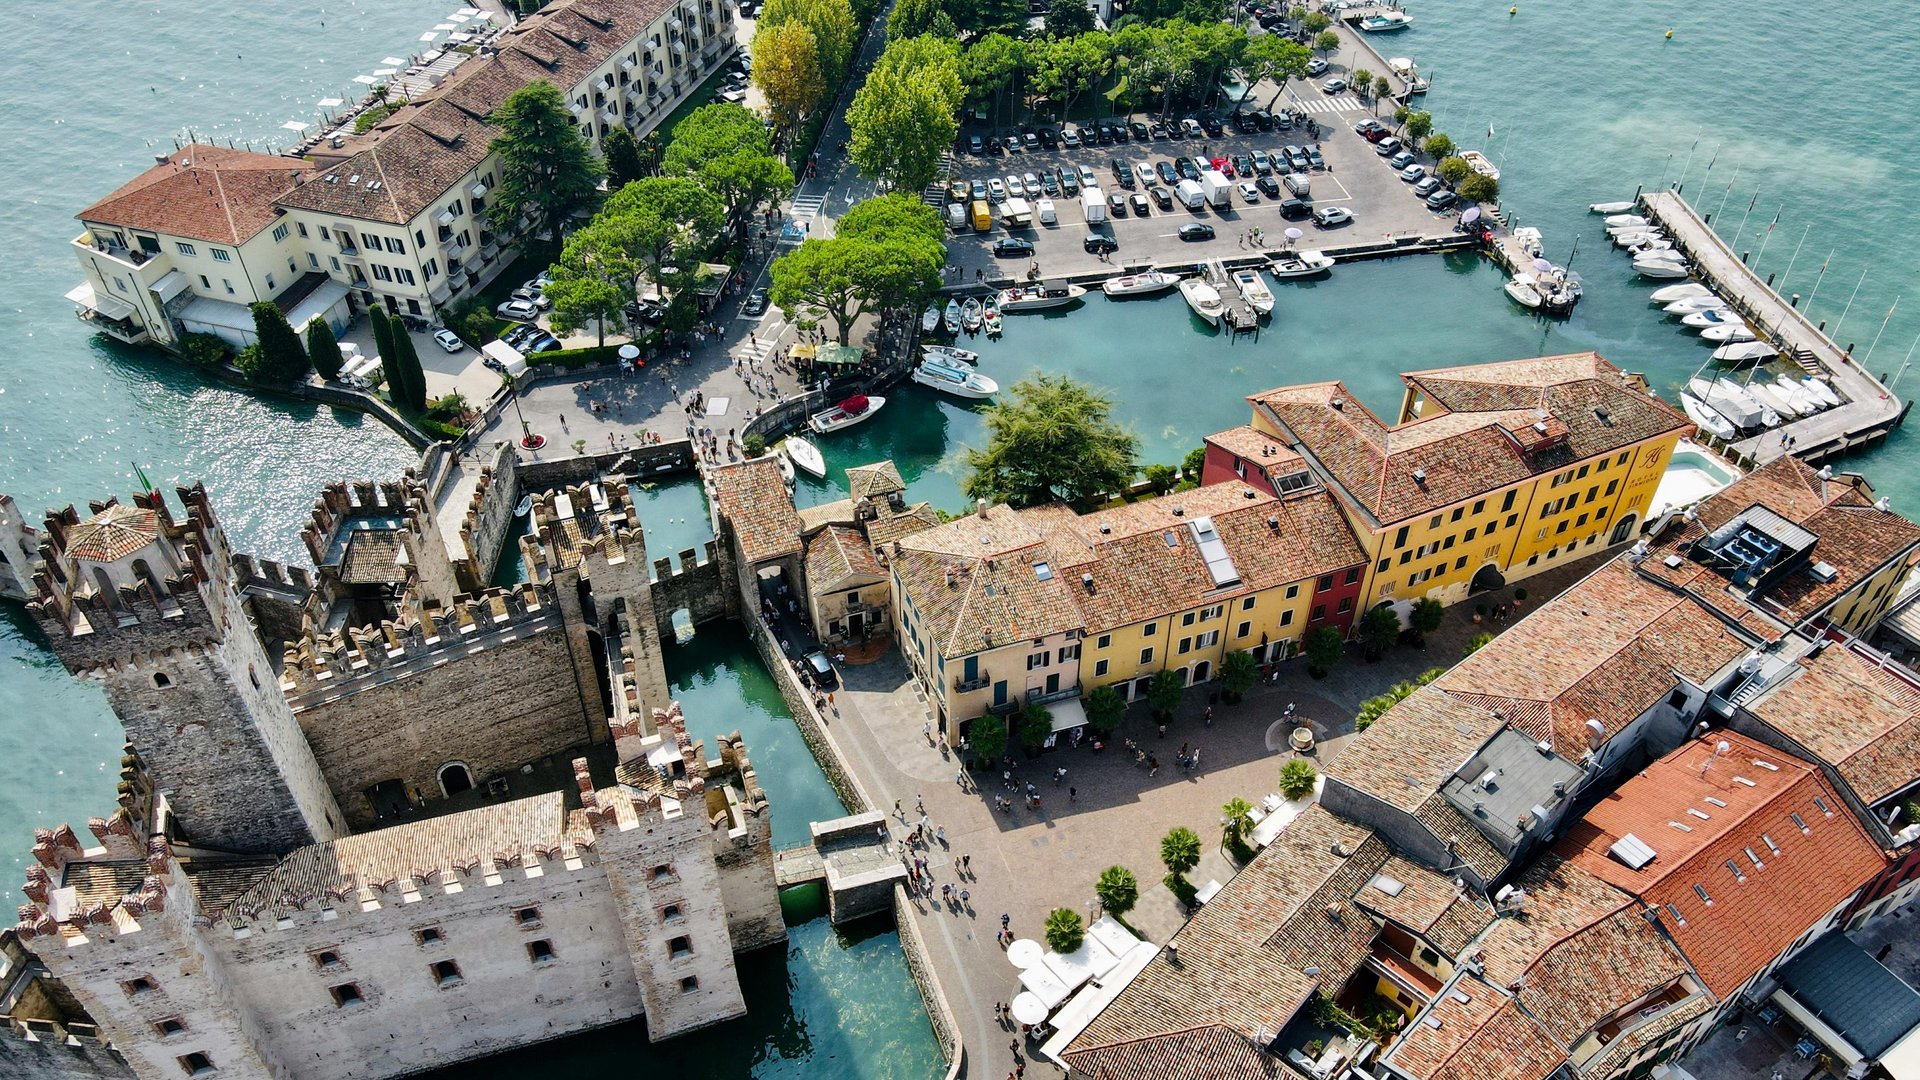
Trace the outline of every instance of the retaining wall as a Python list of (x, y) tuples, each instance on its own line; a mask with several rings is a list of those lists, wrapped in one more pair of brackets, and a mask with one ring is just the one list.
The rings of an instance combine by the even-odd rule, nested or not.
[(607, 452), (598, 452), (552, 459), (522, 462), (516, 467), (522, 491), (541, 491), (595, 480), (610, 474), (620, 474), (632, 479), (644, 479), (650, 476), (692, 470), (694, 466), (693, 444), (683, 439)]
[(914, 918), (914, 910), (904, 886), (895, 885), (893, 902), (894, 913), (903, 952), (911, 974), (919, 989), (940, 1051), (948, 1064), (946, 1080), (953, 1080), (961, 1074), (964, 1064), (964, 1048), (951, 1007), (940, 984)]

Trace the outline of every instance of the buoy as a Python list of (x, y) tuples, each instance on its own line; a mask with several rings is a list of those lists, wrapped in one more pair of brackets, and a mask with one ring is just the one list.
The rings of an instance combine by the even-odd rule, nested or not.
[(1509, 12), (1509, 16), (1517, 15), (1517, 5), (1510, 7)]
[(1666, 31), (1665, 38), (1670, 41), (1673, 37), (1673, 31), (1674, 30), (1670, 29)]

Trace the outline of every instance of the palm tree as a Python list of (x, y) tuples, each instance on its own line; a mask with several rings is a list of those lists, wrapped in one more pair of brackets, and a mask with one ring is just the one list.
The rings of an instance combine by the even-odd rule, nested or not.
[(1096, 882), (1095, 891), (1103, 910), (1116, 917), (1123, 916), (1134, 907), (1138, 897), (1138, 882), (1134, 874), (1124, 866), (1116, 865), (1104, 870)]
[(1223, 846), (1231, 850), (1242, 846), (1244, 833), (1251, 823), (1250, 815), (1254, 807), (1243, 798), (1235, 797), (1223, 805), (1223, 829), (1222, 840)]
[(1068, 954), (1080, 948), (1085, 936), (1085, 925), (1080, 915), (1072, 909), (1062, 907), (1051, 910), (1045, 922), (1045, 936), (1050, 948), (1057, 953)]
[(1196, 866), (1201, 856), (1201, 841), (1193, 831), (1185, 827), (1174, 827), (1161, 841), (1161, 852), (1163, 863), (1168, 867), (1170, 879), (1184, 883), (1184, 875)]

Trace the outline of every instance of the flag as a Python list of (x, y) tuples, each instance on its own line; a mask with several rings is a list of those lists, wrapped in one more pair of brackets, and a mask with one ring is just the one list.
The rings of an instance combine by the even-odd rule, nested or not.
[(1777, 226), (1781, 211), (1777, 211), (1775, 217), (1769, 224), (1767, 231), (1769, 233)]
[(1494, 126), (1490, 124), (1487, 131), (1487, 139), (1492, 139), (1495, 134)]
[(1758, 192), (1756, 189), (1756, 192), (1749, 204), (1748, 212), (1749, 214), (1757, 202)]

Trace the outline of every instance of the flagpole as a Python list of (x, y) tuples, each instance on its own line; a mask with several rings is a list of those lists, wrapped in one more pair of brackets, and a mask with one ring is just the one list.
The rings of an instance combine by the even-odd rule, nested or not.
[(1817, 295), (1820, 284), (1823, 282), (1824, 274), (1829, 266), (1832, 255), (1837, 249), (1830, 249), (1829, 256), (1823, 262), (1816, 280), (1816, 284), (1809, 296), (1803, 312), (1810, 311), (1813, 300)]
[(1900, 296), (1896, 296), (1894, 303), (1890, 306), (1888, 314), (1883, 318), (1883, 322), (1867, 352), (1860, 362), (1860, 366), (1864, 369), (1886, 328), (1900, 300)]
[(1798, 254), (1810, 232), (1811, 226), (1811, 221), (1803, 231), (1802, 240), (1797, 243), (1795, 251), (1791, 257), (1789, 264), (1781, 278), (1781, 286), (1783, 292), (1788, 277), (1797, 259)]
[(1690, 171), (1690, 165), (1699, 141), (1702, 134), (1697, 132), (1695, 139), (1689, 149), (1689, 155), (1683, 167), (1683, 172), (1674, 185), (1674, 190), (1679, 190), (1683, 188), (1686, 177)]
[(1723, 195), (1722, 201), (1712, 217), (1718, 218), (1723, 210), (1726, 202), (1730, 195), (1733, 188), (1737, 183), (1742, 168), (1737, 167), (1733, 180), (1730, 181)]
[(1765, 249), (1784, 209), (1784, 202), (1776, 213), (1775, 217), (1768, 227), (1766, 232), (1763, 236), (1763, 241), (1759, 252), (1755, 258), (1754, 263), (1756, 268), (1764, 255)]
[(1906, 371), (1911, 365), (1913, 356), (1916, 348), (1920, 348), (1920, 336), (1917, 336), (1914, 345), (1910, 347), (1909, 351), (1900, 369), (1896, 372), (1892, 381), (1887, 384), (1887, 390), (1891, 393)]
[(1744, 228), (1757, 201), (1761, 189), (1756, 189), (1754, 196), (1750, 201), (1749, 206), (1743, 216), (1741, 224), (1737, 229), (1733, 242), (1729, 247), (1737, 253), (1737, 247), (1740, 236), (1744, 234)]
[(1659, 182), (1656, 186), (1664, 189), (1665, 185), (1665, 177), (1670, 169), (1671, 160), (1675, 152), (1670, 152), (1663, 165), (1663, 171)]
[(1837, 344), (1840, 330), (1855, 298), (1864, 281), (1867, 271), (1863, 269), (1863, 272), (1848, 300), (1847, 304), (1843, 308), (1843, 313), (1835, 324), (1833, 333), (1831, 336)]

